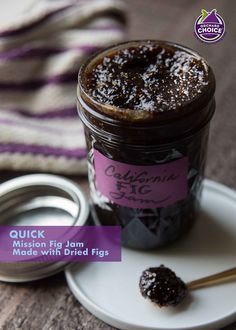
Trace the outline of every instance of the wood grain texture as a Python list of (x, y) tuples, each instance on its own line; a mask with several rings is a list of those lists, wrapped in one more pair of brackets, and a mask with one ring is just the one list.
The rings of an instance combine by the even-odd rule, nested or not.
[[(235, 88), (236, 84), (236, 22), (235, 18), (236, 8), (236, 1), (224, 0), (190, 0), (127, 0), (130, 26), (129, 27), (129, 39), (140, 39), (144, 38), (170, 40), (184, 44), (198, 51), (208, 60), (216, 75), (217, 83), (216, 99), (217, 103), (217, 110), (212, 123), (206, 174), (208, 178), (218, 181), (236, 189), (236, 152), (235, 148), (236, 136), (236, 114), (235, 110), (236, 96)], [(110, 330), (115, 329), (100, 321), (90, 314), (77, 302), (69, 291), (62, 273), (48, 279), (26, 284), (0, 284), (0, 330), (7, 330), (89, 330), (95, 330), (99, 329)], [(214, 45), (205, 44), (196, 39), (193, 33), (193, 25), (202, 8), (211, 9), (216, 8), (225, 20), (227, 33), (222, 41)], [(0, 181), (4, 181), (13, 174), (1, 173)], [(76, 178), (85, 187), (87, 183), (86, 178)], [(236, 323), (223, 329), (225, 330), (236, 330)]]

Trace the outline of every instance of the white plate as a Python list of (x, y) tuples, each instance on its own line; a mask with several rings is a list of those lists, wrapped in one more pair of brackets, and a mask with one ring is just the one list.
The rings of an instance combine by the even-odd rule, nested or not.
[(212, 329), (216, 330), (236, 320), (236, 282), (227, 283), (212, 287), (192, 291), (191, 295), (179, 306), (174, 308), (158, 308), (141, 296), (138, 285), (140, 275), (145, 268), (162, 264), (172, 269), (186, 282), (236, 266), (236, 192), (220, 184), (205, 180), (204, 185), (200, 216), (194, 228), (185, 238), (169, 247), (153, 252), (141, 252), (123, 248), (121, 263), (91, 263), (73, 266), (66, 271), (66, 276), (70, 289), (78, 300), (92, 313), (105, 322), (120, 329), (131, 330), (173, 330), (202, 329), (207, 330)]

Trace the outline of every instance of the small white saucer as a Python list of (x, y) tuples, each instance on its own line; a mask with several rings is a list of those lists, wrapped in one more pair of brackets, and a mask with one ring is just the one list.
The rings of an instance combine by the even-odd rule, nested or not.
[(91, 263), (75, 265), (66, 271), (66, 276), (70, 289), (78, 300), (93, 314), (105, 322), (120, 329), (129, 330), (177, 330), (218, 329), (236, 320), (236, 282), (227, 283), (212, 287), (192, 291), (190, 296), (180, 305), (175, 308), (158, 308), (141, 296), (138, 286), (139, 278), (143, 270), (151, 266), (158, 266), (162, 264), (172, 269), (186, 282), (236, 266), (236, 192), (220, 184), (205, 179), (201, 207), (201, 214), (192, 231), (183, 239), (167, 248), (152, 252), (141, 252), (123, 248), (122, 257), (122, 262), (112, 263)]

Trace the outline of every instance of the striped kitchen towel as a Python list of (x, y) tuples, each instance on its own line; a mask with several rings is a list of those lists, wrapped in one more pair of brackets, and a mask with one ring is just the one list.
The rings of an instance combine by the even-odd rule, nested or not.
[(66, 174), (80, 174), (86, 172), (86, 151), (82, 125), (77, 115), (76, 108), (76, 87), (78, 70), (80, 65), (91, 53), (123, 39), (125, 30), (125, 10), (124, 3), (119, 0), (9, 0), (0, 2), (0, 169), (13, 170), (56, 172)]

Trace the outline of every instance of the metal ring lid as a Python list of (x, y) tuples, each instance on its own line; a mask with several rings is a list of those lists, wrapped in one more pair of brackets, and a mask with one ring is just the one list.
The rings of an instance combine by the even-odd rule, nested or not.
[[(67, 179), (55, 175), (43, 174), (34, 174), (19, 177), (8, 181), (0, 185), (0, 225), (50, 226), (74, 226), (72, 225), (82, 226), (86, 223), (89, 213), (89, 205), (83, 192), (78, 185)], [(43, 262), (24, 262), (22, 263), (0, 263), (0, 280), (8, 282), (24, 282), (39, 279), (50, 276), (60, 271), (66, 267), (66, 262), (60, 262), (51, 263)]]

